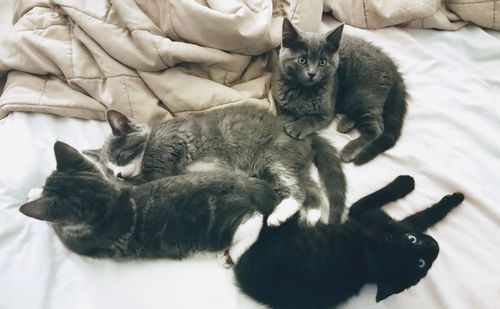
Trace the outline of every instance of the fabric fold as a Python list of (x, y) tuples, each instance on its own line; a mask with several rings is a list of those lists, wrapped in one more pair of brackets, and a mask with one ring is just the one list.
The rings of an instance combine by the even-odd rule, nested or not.
[[(194, 1), (100, 0), (89, 2), (70, 0), (26, 0), (17, 2), (15, 6), (13, 31), (3, 40), (0, 55), (0, 75), (8, 73), (5, 88), (0, 98), (0, 116), (5, 117), (10, 111), (35, 111), (82, 118), (103, 119), (105, 109), (113, 108), (141, 121), (158, 121), (179, 114), (197, 112), (230, 104), (253, 104), (272, 110), (269, 94), (270, 77), (267, 53), (280, 44), (282, 17), (292, 12), (298, 19), (295, 23), (306, 23), (305, 28), (315, 24), (319, 30), (321, 7), (318, 0), (312, 1), (313, 6), (306, 6), (304, 0), (286, 1), (256, 0), (214, 0), (203, 2)], [(40, 80), (57, 81), (58, 88), (51, 88), (51, 95), (58, 98), (52, 104), (40, 86)], [(308, 15), (315, 16), (312, 24)], [(274, 10), (277, 5), (283, 10)]]

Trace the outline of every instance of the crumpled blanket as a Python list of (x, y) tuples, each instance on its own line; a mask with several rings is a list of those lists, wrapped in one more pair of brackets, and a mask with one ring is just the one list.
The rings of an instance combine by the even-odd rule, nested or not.
[(415, 28), (432, 28), (444, 30), (456, 30), (462, 27), (468, 22), (474, 23), (482, 27), (500, 30), (500, 0), (421, 0), (417, 1), (397, 0), (324, 0), (324, 10), (330, 12), (338, 19), (350, 25), (361, 28), (374, 29), (397, 25), (405, 26)]
[(104, 111), (108, 108), (115, 109), (141, 121), (157, 121), (178, 115), (234, 104), (252, 104), (272, 109), (269, 92), (270, 76), (267, 52), (280, 44), (282, 16), (287, 15), (304, 30), (318, 31), (321, 21), (322, 2), (315, 0), (209, 0), (205, 1), (171, 0), (158, 1), (140, 0), (95, 0), (89, 1), (67, 0), (18, 0), (13, 17), (14, 28), (1, 43), (0, 56), (0, 75), (8, 74), (0, 100), (0, 119), (13, 111), (43, 112), (66, 116), (90, 119), (104, 119)]
[(485, 27), (500, 29), (500, 1), (454, 0), (425, 0), (419, 1), (385, 0), (165, 0), (161, 1), (139, 0), (16, 0), (13, 19), (14, 28), (0, 43), (0, 93), (0, 119), (14, 111), (42, 112), (72, 117), (104, 120), (104, 110), (112, 108), (140, 121), (159, 121), (173, 117), (234, 104), (252, 104), (275, 111), (270, 91), (271, 51), (280, 44), (282, 17), (287, 16), (303, 31), (319, 31), (323, 12), (328, 11), (339, 20), (360, 28), (378, 28), (394, 25), (455, 30), (470, 21)]

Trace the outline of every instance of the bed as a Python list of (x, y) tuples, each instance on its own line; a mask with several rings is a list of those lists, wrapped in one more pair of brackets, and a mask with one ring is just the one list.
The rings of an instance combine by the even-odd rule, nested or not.
[[(391, 215), (400, 218), (433, 203), (446, 194), (457, 191), (463, 192), (466, 198), (462, 205), (429, 232), (440, 244), (441, 252), (426, 278), (415, 287), (375, 304), (375, 287), (367, 285), (358, 296), (343, 304), (343, 308), (495, 308), (500, 302), (500, 144), (498, 140), (500, 132), (500, 33), (470, 24), (456, 31), (444, 31), (390, 27), (378, 30), (364, 30), (347, 26), (345, 32), (363, 37), (382, 47), (396, 60), (406, 80), (411, 98), (402, 137), (394, 148), (364, 166), (344, 165), (348, 183), (348, 203), (382, 186), (401, 174), (410, 174), (416, 179), (416, 189), (410, 195), (386, 208)], [(215, 256), (199, 255), (183, 261), (164, 260), (119, 262), (92, 259), (76, 255), (64, 247), (48, 224), (25, 217), (18, 210), (32, 188), (41, 187), (46, 177), (55, 167), (52, 146), (57, 139), (82, 149), (99, 147), (110, 130), (103, 121), (71, 118), (42, 113), (14, 112), (0, 120), (0, 276), (0, 308), (264, 308), (239, 292), (230, 269), (223, 268)], [(344, 146), (354, 136), (338, 134), (333, 124), (322, 132), (337, 148)], [(326, 30), (339, 23), (324, 15), (321, 29)]]

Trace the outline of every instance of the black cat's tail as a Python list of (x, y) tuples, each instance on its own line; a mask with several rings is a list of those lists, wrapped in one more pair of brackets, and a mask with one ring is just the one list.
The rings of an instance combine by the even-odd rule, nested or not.
[(320, 179), (326, 191), (330, 207), (329, 218), (329, 223), (340, 223), (345, 206), (346, 181), (336, 149), (325, 139), (317, 135), (313, 135), (311, 136), (313, 156), (313, 160), (317, 168)]
[(361, 165), (375, 158), (379, 154), (393, 147), (400, 136), (407, 109), (407, 100), (408, 96), (403, 79), (399, 76), (389, 93), (385, 104), (383, 114), (384, 130), (380, 136), (365, 147), (357, 156), (354, 161), (354, 165)]

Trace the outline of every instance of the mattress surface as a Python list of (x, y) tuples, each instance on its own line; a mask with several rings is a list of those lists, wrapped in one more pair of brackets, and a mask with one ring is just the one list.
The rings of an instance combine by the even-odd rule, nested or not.
[[(440, 243), (441, 252), (426, 278), (415, 287), (375, 304), (375, 287), (367, 285), (358, 296), (344, 304), (343, 308), (495, 308), (500, 301), (500, 123), (500, 34), (473, 26), (468, 26), (456, 32), (391, 28), (374, 31), (365, 31), (346, 27), (346, 32), (364, 37), (388, 52), (398, 63), (407, 83), (410, 95), (409, 109), (402, 136), (394, 148), (364, 166), (344, 165), (348, 183), (348, 203), (383, 186), (400, 174), (411, 174), (416, 180), (416, 190), (403, 199), (386, 207), (387, 211), (396, 218), (401, 218), (433, 203), (449, 192), (462, 191), (466, 197), (464, 203), (428, 232)], [(48, 224), (23, 216), (18, 210), (32, 188), (41, 187), (46, 177), (55, 167), (52, 146), (57, 139), (82, 149), (99, 147), (110, 130), (104, 122), (73, 119), (41, 114), (13, 113), (0, 122), (0, 293), (0, 308), (257, 308), (262, 307), (239, 293), (233, 282), (232, 271), (223, 268), (215, 257), (200, 255), (181, 262), (168, 260), (117, 262), (80, 257), (64, 247)], [(337, 134), (333, 123), (323, 134), (340, 149), (353, 136)], [(333, 27), (333, 22), (326, 21), (324, 27)]]

